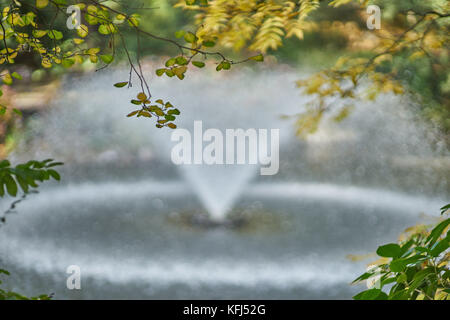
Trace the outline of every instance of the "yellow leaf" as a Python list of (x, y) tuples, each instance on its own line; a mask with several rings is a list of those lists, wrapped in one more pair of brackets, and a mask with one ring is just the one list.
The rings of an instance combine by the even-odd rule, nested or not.
[(41, 65), (45, 68), (50, 68), (52, 67), (52, 63), (51, 62), (48, 58), (43, 58), (45, 59), (42, 59)]
[(138, 94), (137, 97), (139, 100), (143, 102), (147, 100), (147, 97), (145, 93), (142, 92)]
[(88, 27), (86, 25), (82, 24), (77, 28), (77, 34), (81, 37), (83, 38), (87, 36), (88, 34)]
[(36, 7), (42, 9), (40, 8), (44, 8), (48, 5), (49, 1), (50, 0), (36, 0)]
[(139, 110), (135, 110), (137, 111), (134, 111), (128, 114), (127, 117), (131, 117), (135, 115), (139, 112)]
[(409, 56), (409, 59), (412, 61), (424, 56), (424, 52), (422, 51), (417, 51), (415, 52)]
[(10, 74), (11, 73), (6, 73), (3, 77), (3, 82), (8, 85), (11, 85), (13, 82), (13, 80)]

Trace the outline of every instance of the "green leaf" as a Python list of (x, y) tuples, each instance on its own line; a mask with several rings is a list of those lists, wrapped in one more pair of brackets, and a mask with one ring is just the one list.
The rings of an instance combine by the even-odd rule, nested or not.
[(400, 283), (406, 283), (407, 281), (407, 275), (405, 273), (401, 273), (397, 278), (397, 282)]
[(426, 241), (428, 243), (429, 241), (429, 245), (433, 245), (436, 241), (441, 235), (447, 227), (448, 226), (450, 225), (450, 218), (447, 219), (437, 225), (431, 232), (429, 236)]
[(63, 36), (62, 32), (61, 32), (57, 30), (49, 30), (47, 34), (50, 39), (60, 40), (64, 37)]
[(357, 283), (361, 281), (366, 280), (372, 276), (373, 276), (373, 273), (371, 272), (367, 272), (363, 274), (359, 276), (359, 277), (352, 281), (353, 284)]
[(408, 300), (409, 298), (409, 296), (408, 291), (403, 289), (403, 290), (398, 291), (393, 294), (388, 298), (391, 300)]
[(127, 85), (129, 83), (127, 82), (117, 82), (119, 83), (115, 83), (114, 86), (118, 88), (121, 88)]
[(6, 185), (6, 187), (8, 194), (14, 197), (17, 195), (18, 189), (17, 185), (15, 181), (10, 174), (5, 174), (3, 178)]
[(176, 59), (176, 63), (179, 65), (186, 65), (188, 61), (187, 60), (187, 59), (182, 56), (178, 56)]
[(437, 243), (431, 251), (430, 253), (433, 257), (437, 257), (443, 252), (449, 248), (450, 242), (450, 234), (445, 237), (445, 238), (438, 242)]
[(264, 58), (262, 54), (261, 54), (248, 58), (251, 60), (259, 62), (263, 62), (264, 60)]
[(414, 243), (414, 241), (412, 240), (410, 240), (401, 246), (401, 250), (400, 251), (399, 256), (407, 256), (409, 253), (410, 249)]
[(111, 31), (107, 24), (101, 24), (98, 29), (98, 31), (100, 34), (107, 35), (111, 33)]
[(413, 281), (409, 287), (408, 292), (411, 293), (420, 286), (427, 277), (434, 273), (434, 269), (431, 267), (426, 269), (425, 269), (418, 272), (414, 275), (413, 280)]
[(11, 85), (13, 82), (13, 80), (10, 74), (8, 73), (6, 73), (3, 77), (2, 81), (7, 85)]
[(407, 264), (407, 262), (403, 259), (399, 259), (397, 260), (393, 260), (390, 264), (390, 269), (394, 272), (402, 272), (405, 268)]
[(418, 246), (414, 248), (417, 252), (422, 253), (428, 253), (429, 251), (429, 249), (424, 247)]
[(379, 295), (374, 299), (377, 300), (388, 300), (389, 298), (387, 294), (382, 291), (381, 291)]
[(192, 61), (192, 64), (197, 67), (199, 68), (203, 68), (205, 65), (205, 63), (200, 61)]
[(115, 58), (111, 55), (100, 55), (101, 60), (105, 63), (108, 64), (110, 64), (114, 59)]
[(78, 29), (77, 27), (77, 32), (78, 36), (82, 37), (80, 38), (85, 38), (88, 34), (89, 33), (88, 28), (86, 25), (79, 25)]
[(168, 113), (168, 114), (172, 114), (179, 115), (180, 113), (181, 112), (177, 109), (171, 109), (173, 110), (169, 110)]
[(73, 58), (66, 58), (62, 60), (62, 65), (67, 68), (69, 68), (75, 63), (75, 59)]
[(419, 254), (409, 258), (400, 258), (392, 260), (390, 264), (391, 271), (396, 272), (401, 272), (405, 269), (408, 264), (414, 264), (419, 262), (423, 260), (424, 256), (423, 255)]
[(135, 115), (139, 112), (139, 110), (135, 110), (137, 111), (134, 111), (128, 114), (127, 117), (131, 117)]
[(140, 100), (141, 102), (145, 102), (148, 99), (146, 94), (144, 92), (140, 92), (140, 94), (139, 92), (137, 96), (138, 100)]
[(170, 69), (166, 69), (165, 72), (167, 76), (172, 77), (176, 74)]
[[(87, 23), (91, 25), (95, 25), (99, 22), (97, 17), (93, 16), (96, 14), (92, 12), (89, 12), (85, 14), (84, 17)], [(88, 8), (88, 12), (89, 11), (89, 7), (91, 7), (90, 5)]]
[(47, 170), (48, 174), (54, 179), (58, 181), (60, 181), (61, 178), (58, 172), (52, 169), (48, 169), (50, 170)]
[(354, 296), (353, 299), (358, 300), (374, 300), (383, 292), (379, 289), (375, 289), (369, 289), (361, 292)]
[(202, 46), (209, 47), (214, 47), (216, 43), (214, 41), (208, 40), (206, 42), (205, 40), (202, 44), (204, 45)]
[(185, 35), (185, 31), (184, 30), (180, 30), (175, 32), (175, 36), (176, 38), (180, 38), (184, 36)]
[(376, 252), (379, 256), (384, 257), (390, 257), (395, 258), (399, 256), (401, 252), (401, 249), (399, 245), (394, 243), (390, 243), (379, 247), (378, 248)]
[(22, 79), (22, 76), (16, 72), (14, 72), (11, 74), (12, 76), (13, 77), (20, 80)]
[(62, 162), (54, 162), (46, 166), (48, 168), (58, 166), (64, 165), (64, 163)]
[(386, 285), (397, 281), (397, 278), (396, 277), (392, 277), (388, 278), (383, 277), (383, 280), (381, 282), (381, 287), (384, 287)]
[(16, 175), (16, 179), (24, 193), (27, 193), (29, 189), (27, 182), (20, 176)]
[(173, 66), (176, 62), (176, 59), (175, 58), (171, 58), (167, 60), (165, 64), (166, 68), (167, 67)]
[(10, 274), (7, 270), (1, 269), (0, 270), (0, 274), (3, 274), (10, 275)]
[(9, 160), (5, 160), (7, 159), (0, 161), (0, 169), (2, 168), (6, 168), (10, 166), (11, 165)]
[(36, 0), (36, 7), (40, 9), (44, 8), (48, 5), (49, 1), (50, 0)]
[(156, 74), (157, 76), (161, 76), (165, 73), (166, 69), (165, 68), (161, 68), (156, 70)]
[(448, 204), (446, 205), (441, 208), (440, 207), (441, 215), (442, 215), (448, 210), (450, 210), (450, 204)]
[(128, 20), (128, 24), (132, 27), (136, 27), (139, 26), (140, 22), (140, 15), (136, 14), (132, 14), (129, 18)]
[(161, 110), (162, 109), (156, 106), (150, 106), (150, 108), (149, 108), (151, 112), (153, 112), (159, 116), (164, 116), (164, 112)]
[(191, 32), (189, 32), (184, 35), (184, 37), (185, 41), (189, 43), (193, 43), (197, 41), (197, 37)]
[(33, 29), (32, 33), (35, 38), (39, 38), (45, 36), (47, 34), (48, 30), (36, 30), (38, 29), (34, 30)]

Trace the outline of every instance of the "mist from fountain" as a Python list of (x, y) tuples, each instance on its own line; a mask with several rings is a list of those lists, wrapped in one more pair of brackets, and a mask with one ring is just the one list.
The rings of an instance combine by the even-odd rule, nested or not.
[[(129, 101), (139, 90), (115, 89), (111, 84), (127, 78), (127, 70), (115, 70), (77, 79), (72, 76), (65, 81), (64, 90), (49, 112), (29, 121), (23, 141), (13, 155), (14, 160), (55, 158), (66, 163), (60, 185), (44, 184), (37, 195), (32, 195), (18, 207), (19, 214), (9, 216), (7, 224), (0, 234), (0, 253), (7, 269), (20, 278), (18, 291), (34, 295), (54, 287), (57, 298), (157, 298), (203, 299), (208, 298), (340, 298), (350, 298), (358, 288), (347, 286), (364, 268), (364, 261), (359, 264), (346, 260), (345, 255), (370, 253), (381, 243), (394, 242), (403, 229), (418, 222), (420, 213), (435, 214), (448, 196), (448, 151), (444, 145), (431, 144), (432, 130), (413, 116), (411, 101), (406, 97), (381, 96), (376, 102), (357, 105), (349, 118), (339, 123), (325, 121), (316, 133), (301, 141), (295, 138), (292, 122), (280, 119), (280, 115), (295, 114), (304, 110), (307, 98), (301, 96), (293, 82), (302, 76), (292, 70), (240, 70), (236, 73), (189, 73), (185, 80), (158, 78), (150, 79), (154, 97), (170, 101), (183, 112), (177, 120), (178, 126), (192, 131), (193, 120), (203, 120), (203, 129), (251, 128), (280, 129), (280, 172), (275, 176), (259, 176), (258, 165), (173, 165), (170, 159), (172, 131), (155, 129), (153, 119), (133, 119), (124, 117), (133, 109)], [(181, 219), (193, 212), (203, 212), (202, 205), (214, 220), (222, 220), (234, 207), (236, 212), (250, 215), (248, 228), (197, 228)], [(66, 289), (66, 267), (70, 264), (80, 265), (87, 286), (78, 292)], [(6, 210), (11, 198), (0, 202), (0, 211)]]
[[(112, 149), (118, 152), (136, 153), (136, 149), (147, 148), (160, 159), (170, 163), (171, 148), (177, 143), (170, 141), (171, 130), (167, 129), (158, 130), (154, 127), (154, 119), (131, 119), (123, 117), (133, 108), (128, 101), (136, 90), (116, 89), (110, 86), (110, 79), (119, 79), (125, 72), (117, 71), (97, 75), (95, 79), (76, 81), (66, 84), (68, 91), (62, 99), (54, 104), (65, 106), (52, 111), (46, 121), (44, 133), (39, 129), (46, 140), (36, 151), (38, 157), (42, 154), (49, 154), (67, 161), (86, 162), (90, 156), (99, 159), (112, 160), (123, 157), (107, 151), (99, 153), (98, 149)], [(194, 120), (202, 120), (204, 130), (212, 128), (221, 130), (225, 134), (225, 129), (280, 129), (280, 146), (284, 146), (293, 134), (292, 121), (281, 120), (279, 116), (298, 112), (299, 99), (291, 99), (299, 94), (294, 84), (295, 75), (272, 72), (263, 81), (250, 75), (244, 78), (238, 73), (232, 74), (225, 78), (218, 74), (200, 75), (181, 81), (170, 79), (160, 79), (152, 85), (152, 91), (181, 109), (183, 113), (177, 119), (178, 128), (186, 129), (193, 133)], [(213, 220), (223, 220), (248, 183), (259, 173), (257, 164), (236, 164), (224, 164), (178, 165), (177, 169), (195, 192)], [(283, 97), (279, 96), (280, 83), (283, 83)]]
[[(16, 155), (37, 158), (51, 157), (70, 163), (125, 163), (134, 159), (145, 162), (156, 159), (169, 164), (172, 147), (177, 143), (170, 141), (171, 130), (154, 128), (154, 119), (125, 117), (134, 107), (128, 102), (139, 89), (112, 88), (112, 83), (127, 76), (127, 72), (120, 69), (97, 74), (92, 79), (69, 77), (65, 84), (65, 91), (48, 114), (31, 123), (32, 143), (18, 149)], [(293, 70), (247, 70), (243, 69), (236, 72), (225, 73), (193, 72), (183, 82), (176, 79), (155, 77), (150, 80), (154, 96), (170, 102), (182, 111), (176, 122), (179, 128), (184, 128), (193, 133), (194, 120), (202, 120), (203, 130), (214, 128), (223, 132), (227, 129), (280, 129), (280, 152), (297, 143), (291, 121), (282, 119), (281, 115), (294, 115), (304, 110), (310, 97), (301, 96), (294, 82), (301, 76)], [(317, 133), (309, 137), (300, 145), (296, 170), (303, 174), (310, 172), (315, 163), (322, 162), (326, 164), (323, 171), (330, 170), (335, 177), (354, 171), (356, 175), (363, 175), (382, 165), (382, 174), (387, 177), (393, 173), (391, 157), (404, 158), (414, 156), (420, 159), (433, 155), (445, 155), (449, 153), (442, 145), (440, 151), (433, 150), (427, 139), (429, 128), (415, 122), (406, 106), (412, 103), (406, 98), (396, 98), (388, 95), (375, 103), (361, 103), (344, 123), (323, 126)], [(222, 221), (251, 180), (268, 181), (269, 177), (259, 177), (258, 165), (247, 164), (219, 165), (173, 165), (179, 173), (193, 190), (213, 219)], [(279, 176), (290, 177), (289, 163), (286, 170), (282, 163)], [(336, 101), (333, 106), (345, 105), (346, 101)], [(350, 163), (358, 163), (352, 171)]]

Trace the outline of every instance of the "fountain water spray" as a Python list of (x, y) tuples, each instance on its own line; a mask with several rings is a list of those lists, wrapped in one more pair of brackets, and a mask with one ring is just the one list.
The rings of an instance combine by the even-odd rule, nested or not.
[[(411, 101), (388, 95), (358, 106), (344, 122), (321, 125), (318, 132), (305, 140), (289, 139), (294, 130), (278, 115), (302, 112), (305, 101), (293, 84), (301, 75), (294, 72), (229, 73), (224, 77), (220, 74), (197, 74), (187, 81), (158, 78), (151, 82), (153, 91), (164, 100), (168, 98), (183, 111), (177, 122), (179, 128), (193, 129), (194, 120), (202, 119), (205, 128), (227, 129), (252, 128), (280, 129), (280, 171), (275, 177), (260, 176), (259, 164), (231, 165), (173, 165), (170, 160), (172, 146), (170, 136), (173, 131), (156, 129), (152, 119), (131, 119), (124, 117), (130, 110), (129, 99), (135, 92), (112, 88), (112, 83), (127, 76), (127, 72), (119, 70), (114, 73), (97, 73), (93, 78), (67, 81), (63, 93), (48, 114), (32, 120), (27, 128), (31, 142), (17, 147), (14, 160), (54, 158), (65, 162), (62, 183), (55, 188), (50, 184), (44, 184), (39, 193), (21, 204), (18, 215), (13, 215), (0, 234), (0, 254), (6, 268), (21, 279), (18, 290), (31, 295), (54, 288), (57, 298), (81, 298), (65, 288), (66, 268), (70, 265), (78, 265), (88, 286), (82, 290), (83, 298), (157, 298), (203, 299), (213, 297), (242, 299), (250, 296), (263, 299), (350, 298), (357, 289), (348, 285), (364, 267), (345, 259), (346, 254), (372, 252), (380, 243), (396, 240), (401, 230), (417, 222), (419, 213), (436, 213), (448, 195), (448, 161), (448, 150), (444, 147), (433, 149), (427, 138), (430, 131), (423, 123), (410, 120)], [(216, 221), (222, 221), (233, 206), (251, 213), (248, 225), (241, 230), (199, 231), (191, 226), (170, 223), (185, 213), (201, 211), (202, 205)], [(0, 203), (2, 210), (10, 198)]]
[[(179, 142), (172, 148), (171, 159), (174, 164), (182, 166), (181, 170), (186, 178), (196, 190), (205, 207), (215, 221), (224, 221), (225, 213), (230, 210), (232, 204), (255, 173), (255, 169), (262, 164), (268, 166), (260, 167), (259, 171), (260, 175), (275, 175), (279, 169), (279, 129), (272, 129), (268, 140), (267, 129), (258, 129), (259, 136), (256, 130), (251, 128), (246, 130), (240, 129), (226, 129), (226, 140), (218, 128), (209, 128), (203, 134), (202, 121), (194, 121), (193, 139), (191, 139), (191, 131), (186, 129), (176, 129), (172, 134), (171, 140)], [(205, 141), (209, 142), (203, 147)]]
[[(252, 72), (245, 76), (245, 72), (231, 73), (225, 78), (216, 73), (205, 75), (197, 74), (192, 78), (182, 82), (157, 77), (152, 86), (154, 92), (158, 92), (158, 97), (167, 98), (182, 109), (182, 113), (177, 119), (177, 126), (194, 135), (194, 122), (201, 119), (204, 129), (213, 128), (226, 134), (228, 130), (265, 130), (266, 135), (263, 140), (260, 133), (258, 151), (246, 149), (247, 160), (256, 154), (260, 154), (257, 164), (251, 161), (241, 162), (237, 153), (233, 162), (226, 161), (222, 164), (197, 164), (176, 166), (178, 171), (190, 185), (212, 218), (217, 221), (224, 220), (226, 215), (246, 186), (258, 173), (270, 171), (278, 172), (278, 167), (270, 168), (272, 164), (278, 166), (278, 160), (271, 153), (278, 155), (278, 147), (284, 145), (295, 132), (289, 122), (281, 119), (281, 115), (297, 113), (302, 98), (292, 99), (288, 98), (299, 95), (294, 83), (295, 74), (270, 72), (270, 77), (259, 78)], [(108, 85), (111, 79), (120, 79), (126, 71), (117, 71), (96, 75), (96, 80), (76, 82), (72, 80), (63, 99), (64, 108), (52, 110), (43, 134), (42, 128), (38, 129), (45, 138), (46, 144), (37, 151), (47, 155), (45, 146), (49, 146), (48, 155), (69, 162), (74, 161), (89, 162), (88, 157), (99, 159), (99, 150), (103, 159), (112, 161), (119, 160), (125, 155), (139, 154), (146, 147), (164, 161), (170, 162), (170, 157), (176, 142), (170, 142), (172, 130), (154, 128), (153, 119), (132, 119), (124, 117), (129, 107), (128, 97), (134, 95), (131, 90), (113, 88)], [(246, 143), (245, 138), (236, 140), (236, 150)], [(273, 130), (277, 130), (277, 137), (273, 137)], [(224, 157), (228, 156), (228, 150), (224, 151)], [(283, 96), (279, 94), (282, 86)]]
[[(157, 158), (166, 163), (171, 163), (172, 151), (177, 142), (171, 141), (172, 130), (155, 128), (153, 119), (124, 117), (132, 107), (127, 99), (135, 93), (131, 90), (113, 88), (111, 83), (127, 74), (122, 69), (98, 74), (91, 80), (84, 78), (66, 84), (65, 93), (46, 117), (29, 126), (36, 131), (33, 146), (26, 145), (26, 157), (43, 158), (56, 158), (66, 162), (100, 163), (109, 162), (126, 162), (134, 158)], [(153, 79), (152, 88), (163, 100), (169, 100), (182, 109), (182, 113), (177, 119), (177, 125), (194, 135), (194, 121), (201, 120), (205, 130), (212, 128), (223, 133), (231, 129), (279, 129), (280, 150), (283, 158), (283, 147), (293, 143), (300, 143), (294, 137), (294, 129), (290, 121), (281, 119), (280, 115), (295, 115), (303, 110), (310, 97), (301, 96), (294, 84), (299, 75), (294, 72), (260, 71), (244, 71), (235, 73), (231, 72), (224, 76), (220, 74), (197, 73), (185, 82), (162, 77)], [(431, 131), (421, 124), (416, 124), (405, 108), (409, 100), (388, 96), (379, 98), (376, 103), (361, 103), (345, 122), (323, 128), (295, 148), (298, 152), (297, 171), (306, 176), (311, 170), (311, 165), (324, 164), (322, 171), (329, 171), (328, 178), (335, 177), (347, 182), (349, 173), (356, 175), (372, 174), (374, 168), (381, 168), (375, 175), (388, 177), (396, 171), (389, 162), (393, 157), (402, 158), (415, 156), (419, 159), (434, 154), (449, 154), (444, 149), (435, 153), (424, 135)], [(173, 167), (189, 184), (213, 219), (223, 220), (249, 182), (261, 172), (259, 163), (231, 164), (194, 164), (189, 165), (178, 165)], [(263, 176), (258, 179), (264, 182), (270, 178)], [(385, 178), (385, 183), (397, 180)], [(281, 167), (279, 175), (286, 176)], [(152, 172), (151, 162), (147, 172)], [(358, 163), (354, 168), (350, 163)]]

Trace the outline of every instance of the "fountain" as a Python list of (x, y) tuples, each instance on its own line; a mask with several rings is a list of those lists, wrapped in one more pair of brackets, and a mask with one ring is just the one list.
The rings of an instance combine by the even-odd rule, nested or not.
[[(111, 161), (116, 159), (115, 154), (126, 158), (127, 154), (138, 154), (141, 148), (157, 149), (159, 158), (170, 163), (171, 149), (177, 144), (170, 141), (171, 130), (156, 130), (153, 126), (153, 120), (123, 118), (130, 107), (127, 95), (133, 96), (133, 92), (122, 89), (122, 91), (109, 87), (110, 79), (120, 78), (124, 72), (117, 71), (112, 75), (99, 75), (101, 80), (90, 83), (78, 83), (72, 79), (66, 96), (59, 102), (73, 110), (77, 110), (78, 114), (58, 115), (58, 110), (48, 119), (50, 126), (44, 133), (46, 146), (51, 144), (50, 150), (40, 147), (36, 152), (37, 157), (52, 153), (52, 158), (58, 155), (67, 162), (74, 160), (78, 162), (90, 161), (83, 158), (87, 155), (98, 158), (98, 149), (105, 149), (99, 154), (104, 155), (113, 150)], [(168, 78), (155, 85), (155, 92), (183, 109), (183, 114), (177, 118), (177, 126), (194, 133), (194, 122), (201, 120), (205, 131), (208, 127), (224, 131), (228, 129), (280, 129), (280, 143), (282, 148), (292, 137), (293, 128), (290, 121), (280, 120), (280, 115), (298, 112), (299, 100), (289, 99), (280, 100), (277, 86), (271, 85), (266, 86), (264, 82), (258, 81), (248, 82), (245, 94), (242, 94), (242, 84), (238, 74), (234, 74), (227, 82), (225, 90), (220, 84), (220, 77), (212, 82), (204, 77), (189, 79), (185, 82), (173, 83)], [(194, 190), (212, 219), (216, 221), (224, 220), (226, 215), (245, 187), (259, 172), (259, 164), (234, 164), (214, 165), (200, 164), (180, 165), (176, 168)], [(293, 96), (299, 95), (294, 85), (294, 73), (287, 77), (283, 72), (271, 75), (273, 84), (283, 81), (291, 87), (286, 90)], [(61, 130), (68, 133), (65, 137), (53, 134)], [(228, 110), (218, 117), (217, 109)], [(185, 83), (197, 90), (185, 90)], [(102, 113), (102, 120), (95, 115)], [(258, 94), (262, 91), (266, 92), (264, 96)], [(86, 89), (80, 89), (83, 93), (79, 94), (80, 86)], [(219, 77), (213, 74), (207, 77)], [(70, 143), (71, 150), (66, 150)]]
[[(442, 146), (432, 147), (427, 138), (428, 128), (413, 118), (407, 98), (382, 96), (378, 102), (360, 105), (343, 123), (326, 123), (316, 134), (305, 140), (295, 139), (291, 121), (281, 120), (280, 115), (298, 113), (308, 99), (300, 95), (293, 82), (300, 76), (295, 72), (264, 70), (223, 74), (190, 73), (185, 81), (157, 78), (151, 81), (154, 94), (178, 107), (183, 112), (178, 120), (178, 126), (192, 131), (195, 120), (202, 120), (204, 128), (215, 128), (223, 131), (232, 128), (280, 129), (280, 170), (276, 176), (262, 176), (259, 164), (231, 165), (174, 165), (169, 157), (174, 144), (169, 138), (173, 131), (156, 129), (151, 119), (130, 119), (125, 117), (132, 107), (128, 100), (135, 92), (113, 88), (111, 84), (127, 76), (124, 70), (96, 74), (94, 78), (67, 79), (66, 90), (48, 114), (30, 121), (28, 143), (17, 147), (15, 159), (52, 157), (65, 162), (62, 183), (44, 185), (39, 195), (32, 195), (18, 207), (19, 214), (8, 217), (8, 223), (0, 231), (0, 252), (4, 267), (12, 272), (11, 282), (19, 285), (17, 290), (30, 295), (51, 291), (59, 298), (79, 299), (84, 298), (190, 298), (266, 298), (349, 298), (360, 289), (348, 285), (364, 268), (364, 262), (354, 263), (347, 260), (345, 255), (372, 252), (379, 244), (395, 240), (401, 230), (418, 222), (422, 213), (435, 214), (448, 196), (448, 171), (426, 166), (406, 166), (397, 158), (448, 159), (448, 151)], [(65, 286), (68, 265), (80, 265), (82, 290), (69, 291)], [(236, 228), (211, 228), (215, 226), (226, 226), (244, 216), (247, 223)], [(202, 228), (183, 221), (193, 216), (208, 227)], [(0, 203), (1, 212), (10, 203), (8, 198)]]

